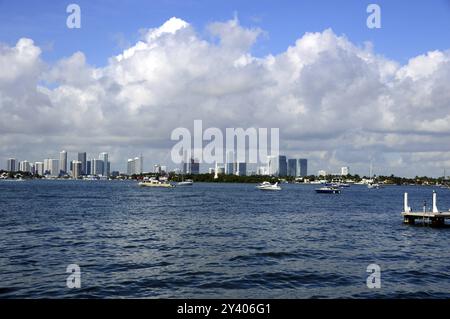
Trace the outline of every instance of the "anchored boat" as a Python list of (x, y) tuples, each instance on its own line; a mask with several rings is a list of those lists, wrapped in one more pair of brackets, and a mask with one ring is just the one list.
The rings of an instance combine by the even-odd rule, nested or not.
[(337, 187), (327, 186), (324, 187), (322, 187), (315, 190), (317, 192), (315, 193), (324, 194), (340, 194), (342, 190)]
[(171, 188), (176, 187), (170, 183), (166, 181), (162, 181), (155, 179), (151, 179), (149, 180), (145, 180), (139, 183), (138, 185), (142, 187), (156, 187), (167, 188)]

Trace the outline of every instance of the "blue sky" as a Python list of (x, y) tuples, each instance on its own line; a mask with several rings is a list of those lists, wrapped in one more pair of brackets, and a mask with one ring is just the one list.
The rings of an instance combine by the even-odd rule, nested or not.
[[(248, 27), (258, 27), (266, 32), (253, 49), (254, 54), (260, 56), (282, 52), (306, 32), (321, 31), (327, 28), (332, 28), (336, 34), (344, 34), (354, 43), (362, 45), (366, 41), (372, 41), (376, 52), (402, 63), (407, 62), (409, 58), (434, 50), (445, 50), (450, 48), (450, 0), (413, 1), (397, 0), (382, 1), (340, 0), (301, 1), (277, 0), (248, 0), (244, 1), (230, 0), (225, 1), (209, 0), (156, 0), (151, 1), (133, 0), (60, 1), (0, 0), (0, 42), (12, 45), (21, 37), (29, 37), (44, 50), (43, 59), (50, 62), (70, 55), (77, 51), (85, 52), (89, 64), (96, 66), (104, 66), (108, 58), (116, 54), (129, 45), (133, 45), (139, 37), (139, 30), (159, 26), (172, 16), (178, 17), (192, 24), (198, 32), (202, 33), (210, 22), (230, 20), (236, 12), (242, 25)], [(71, 2), (79, 4), (82, 10), (82, 28), (78, 30), (67, 30), (65, 23), (67, 17), (66, 8)], [(382, 29), (372, 30), (367, 28), (365, 22), (367, 17), (366, 8), (369, 3), (378, 3), (382, 9)]]

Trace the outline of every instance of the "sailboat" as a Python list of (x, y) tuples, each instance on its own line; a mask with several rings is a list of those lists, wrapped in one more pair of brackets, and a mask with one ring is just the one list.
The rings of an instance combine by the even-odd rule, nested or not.
[(369, 190), (370, 189), (380, 189), (380, 185), (374, 181), (373, 170), (373, 165), (371, 161), (370, 168), (370, 180), (367, 186)]

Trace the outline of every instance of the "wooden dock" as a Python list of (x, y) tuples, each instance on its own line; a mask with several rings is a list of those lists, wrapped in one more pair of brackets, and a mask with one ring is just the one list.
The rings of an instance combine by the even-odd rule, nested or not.
[(437, 207), (437, 196), (436, 192), (433, 192), (432, 210), (430, 211), (427, 210), (426, 204), (425, 203), (422, 212), (413, 212), (411, 208), (408, 204), (408, 193), (404, 193), (404, 210), (402, 214), (405, 224), (416, 224), (416, 221), (419, 221), (419, 224), (432, 226), (433, 227), (440, 227), (445, 226), (446, 219), (450, 219), (450, 212), (440, 212)]

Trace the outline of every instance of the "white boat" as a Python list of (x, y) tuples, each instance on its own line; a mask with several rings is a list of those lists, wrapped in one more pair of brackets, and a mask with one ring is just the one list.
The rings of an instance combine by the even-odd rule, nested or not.
[(139, 183), (138, 185), (142, 187), (154, 187), (167, 188), (171, 188), (176, 187), (170, 183), (166, 181), (162, 181), (154, 179), (149, 179), (151, 180), (145, 180)]
[(283, 189), (277, 184), (279, 183), (272, 184), (269, 182), (263, 182), (263, 183), (257, 186), (257, 187), (259, 190), (272, 191), (280, 191)]
[(370, 189), (380, 189), (380, 185), (377, 183), (370, 183), (366, 186)]
[(193, 180), (187, 179), (187, 180), (179, 182), (178, 184), (177, 182), (177, 186), (192, 186), (193, 184)]

